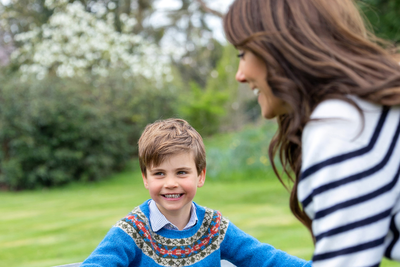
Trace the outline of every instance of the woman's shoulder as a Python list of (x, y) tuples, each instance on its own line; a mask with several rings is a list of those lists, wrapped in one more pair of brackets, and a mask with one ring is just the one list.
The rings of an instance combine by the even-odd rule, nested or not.
[(355, 105), (343, 100), (334, 99), (325, 101), (318, 105), (312, 114), (311, 119), (304, 128), (302, 136), (302, 169), (306, 168), (317, 162), (329, 159), (338, 155), (348, 153), (362, 148), (369, 147), (379, 136), (379, 140), (391, 140), (394, 133), (399, 126), (400, 111), (400, 107), (387, 107), (374, 104), (350, 95), (349, 99), (353, 100), (359, 109)]
[(330, 136), (339, 138), (345, 140), (363, 142), (363, 133), (368, 134), (374, 127), (375, 123), (379, 118), (382, 112), (383, 107), (380, 105), (374, 104), (353, 96), (348, 96), (350, 101), (346, 101), (341, 99), (330, 99), (322, 102), (315, 108), (310, 117), (310, 121), (306, 125), (303, 134), (303, 138), (318, 136)]
[(311, 165), (318, 161), (324, 160), (336, 156), (337, 154), (346, 153), (364, 147), (368, 144), (382, 116), (383, 106), (377, 105), (355, 97), (349, 97), (357, 106), (349, 102), (338, 99), (332, 99), (321, 102), (315, 109), (310, 117), (311, 119), (306, 125), (303, 131), (302, 138), (302, 144), (303, 168)]
[(363, 118), (359, 112), (366, 113), (378, 113), (382, 110), (382, 106), (367, 101), (355, 96), (347, 96), (349, 102), (342, 99), (332, 99), (326, 100), (317, 105), (311, 115), (311, 119), (332, 119), (339, 118), (347, 120), (357, 121)]

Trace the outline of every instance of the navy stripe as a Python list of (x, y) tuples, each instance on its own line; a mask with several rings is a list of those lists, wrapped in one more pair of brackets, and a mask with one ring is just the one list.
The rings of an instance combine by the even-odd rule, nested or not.
[(387, 117), (390, 108), (386, 107), (383, 107), (382, 112), (376, 127), (373, 135), (368, 145), (358, 150), (339, 155), (326, 160), (316, 164), (303, 171), (300, 177), (300, 181), (305, 179), (312, 174), (325, 167), (331, 165), (342, 162), (351, 158), (359, 156), (368, 152), (373, 148), (381, 132), (384, 123)]
[(390, 230), (391, 230), (393, 234), (393, 238), (391, 242), (387, 248), (386, 247), (385, 255), (387, 258), (392, 259), (391, 254), (392, 251), (394, 246), (399, 239), (400, 234), (396, 226), (395, 221), (395, 216), (393, 216), (391, 220), (390, 226)]
[(379, 267), (380, 265), (380, 263), (370, 266), (365, 266), (368, 267)]
[(307, 197), (301, 202), (302, 204), (304, 209), (308, 208), (307, 207), (312, 201), (314, 193), (314, 190), (313, 190), (308, 197)]
[(301, 202), (303, 206), (303, 209), (306, 209), (307, 207), (312, 201), (314, 193), (314, 190), (313, 190), (308, 197), (307, 197)]
[(316, 242), (320, 241), (323, 238), (335, 235), (361, 227), (377, 222), (390, 216), (392, 208), (389, 209), (383, 212), (368, 218), (358, 221), (339, 227), (330, 230), (315, 236)]
[(331, 252), (319, 254), (314, 255), (312, 260), (315, 262), (316, 261), (324, 260), (340, 256), (354, 253), (358, 252), (372, 248), (377, 247), (383, 244), (384, 242), (385, 237), (384, 237), (362, 244), (347, 248)]
[(392, 139), (389, 149), (386, 154), (382, 161), (373, 167), (369, 169), (364, 171), (330, 183), (324, 185), (319, 187), (315, 188), (310, 195), (303, 200), (302, 203), (304, 210), (310, 204), (313, 198), (317, 195), (327, 191), (338, 187), (361, 179), (369, 176), (379, 171), (386, 165), (390, 158), (399, 138), (400, 130), (400, 120), (399, 122), (396, 131)]
[(399, 167), (396, 173), (391, 182), (375, 191), (357, 198), (342, 202), (335, 205), (329, 208), (318, 211), (315, 215), (315, 219), (319, 219), (328, 215), (338, 210), (362, 203), (374, 198), (387, 192), (391, 190), (396, 184), (398, 180), (398, 177), (400, 173), (400, 164)]

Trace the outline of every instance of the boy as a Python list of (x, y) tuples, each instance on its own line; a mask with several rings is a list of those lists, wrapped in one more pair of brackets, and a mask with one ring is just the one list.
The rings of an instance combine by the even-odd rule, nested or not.
[(276, 249), (269, 245), (260, 243), (255, 239), (241, 231), (218, 212), (198, 205), (192, 201), (198, 188), (204, 185), (206, 174), (206, 159), (204, 146), (201, 136), (186, 121), (179, 119), (169, 119), (152, 123), (146, 127), (138, 143), (139, 147), (139, 161), (145, 188), (149, 190), (151, 198), (135, 209), (113, 227), (95, 250), (81, 266), (141, 266), (145, 267), (158, 266), (220, 266), (221, 259), (227, 260), (238, 266), (303, 266), (311, 266), (311, 264)]

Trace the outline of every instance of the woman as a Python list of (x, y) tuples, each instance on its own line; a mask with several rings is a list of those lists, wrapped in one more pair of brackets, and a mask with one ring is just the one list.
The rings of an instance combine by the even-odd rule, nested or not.
[[(367, 31), (359, 12), (352, 0), (235, 0), (224, 19), (224, 28), (228, 40), (238, 48), (240, 61), (236, 79), (249, 85), (258, 96), (264, 118), (277, 118), (279, 128), (270, 145), (269, 155), (271, 160), (278, 153), (285, 172), (292, 178), (293, 184), (291, 191), (290, 206), (293, 213), (312, 233), (315, 243), (313, 266), (338, 266), (342, 267), (379, 266), (383, 256), (400, 261), (399, 231), (400, 227), (400, 186), (398, 182), (400, 169), (400, 122), (400, 67), (389, 50), (377, 44), (379, 40)], [(275, 171), (282, 183), (282, 179), (274, 166)]]

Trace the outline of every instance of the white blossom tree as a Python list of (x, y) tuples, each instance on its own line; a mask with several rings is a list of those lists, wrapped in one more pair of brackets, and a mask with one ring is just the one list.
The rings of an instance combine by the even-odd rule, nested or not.
[(165, 79), (171, 79), (171, 73), (168, 56), (162, 52), (158, 46), (145, 40), (140, 36), (132, 33), (132, 29), (136, 23), (134, 19), (125, 14), (119, 14), (119, 20), (121, 24), (121, 32), (115, 31), (115, 14), (111, 12), (104, 14), (108, 9), (94, 13), (87, 12), (81, 2), (76, 2), (46, 0), (46, 4), (49, 9), (53, 9), (53, 13), (48, 22), (39, 27), (35, 27), (29, 31), (17, 34), (14, 40), (20, 43), (19, 48), (13, 52), (11, 58), (18, 65), (24, 79), (29, 75), (35, 75), (38, 79), (42, 79), (47, 75), (52, 74), (62, 77), (79, 77), (87, 80), (89, 76), (94, 77), (107, 77), (111, 71), (121, 71), (126, 79), (139, 76), (152, 79), (160, 83)]

